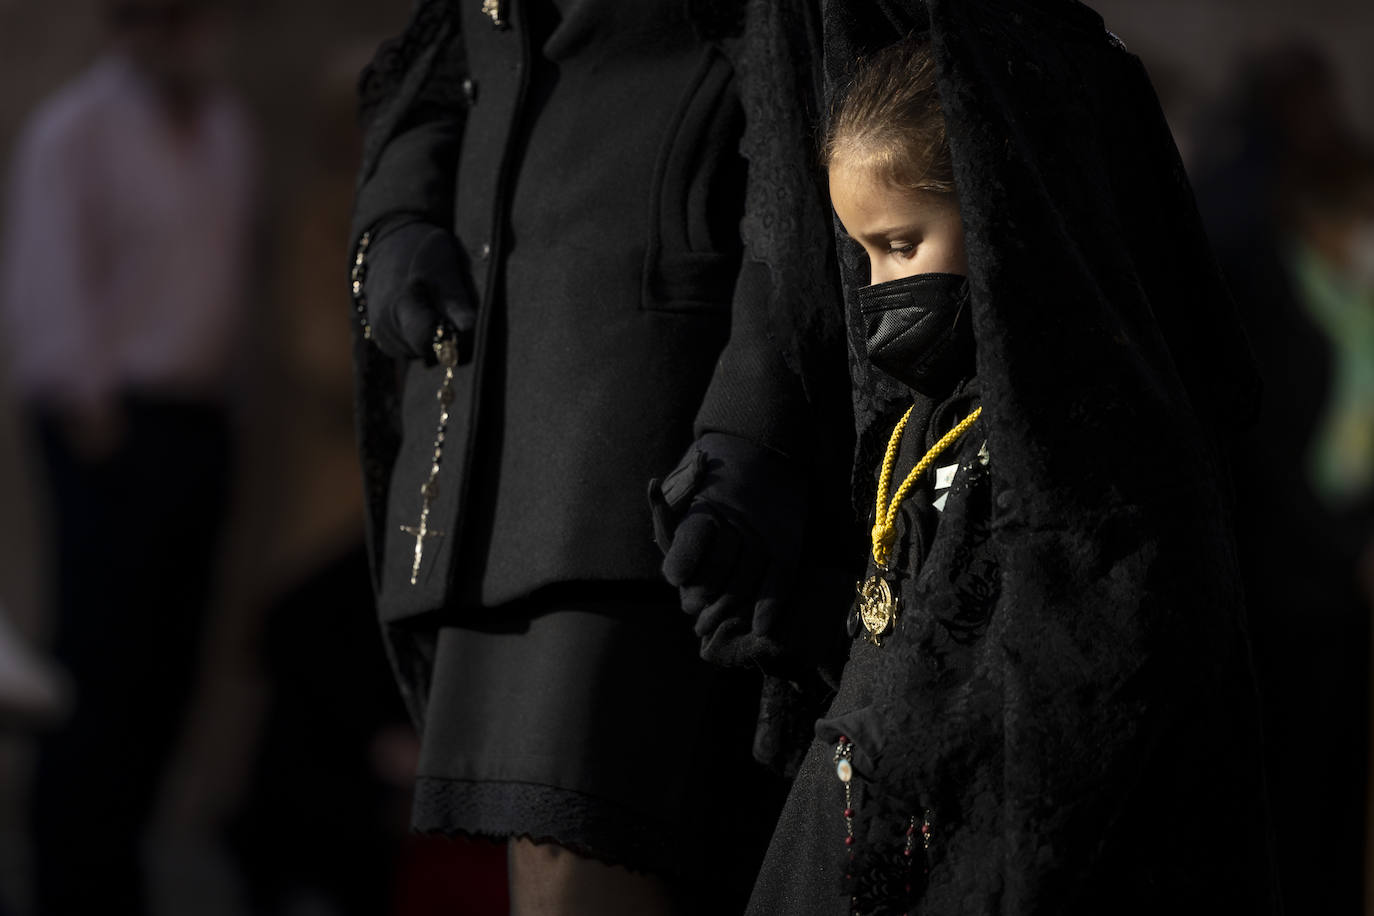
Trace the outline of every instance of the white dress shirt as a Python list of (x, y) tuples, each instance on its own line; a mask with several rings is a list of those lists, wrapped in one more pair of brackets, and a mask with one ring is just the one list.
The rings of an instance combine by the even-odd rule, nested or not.
[(253, 147), (246, 121), (234, 101), (222, 93), (206, 97), (190, 125), (178, 125), (137, 72), (122, 58), (103, 59), (40, 107), (28, 124), (15, 153), (0, 272), (0, 308), (16, 394), (30, 401), (95, 406), (128, 389), (202, 400), (221, 398), (240, 334), (254, 179)]

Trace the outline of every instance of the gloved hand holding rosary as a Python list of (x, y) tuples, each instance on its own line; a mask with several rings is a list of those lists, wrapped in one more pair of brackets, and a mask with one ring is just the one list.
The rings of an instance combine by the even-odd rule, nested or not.
[(466, 254), (450, 230), (425, 222), (409, 221), (383, 224), (362, 237), (355, 265), (355, 295), (360, 297), (372, 340), (383, 353), (397, 359), (427, 358), (432, 354), (437, 327), (444, 325), (454, 334), (460, 363), (470, 359), (477, 316)]

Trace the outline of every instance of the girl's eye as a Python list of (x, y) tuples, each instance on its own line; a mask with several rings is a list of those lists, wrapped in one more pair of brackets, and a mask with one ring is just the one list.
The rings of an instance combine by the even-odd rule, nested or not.
[(916, 249), (917, 245), (908, 243), (900, 243), (891, 245), (888, 253), (902, 258), (910, 258)]

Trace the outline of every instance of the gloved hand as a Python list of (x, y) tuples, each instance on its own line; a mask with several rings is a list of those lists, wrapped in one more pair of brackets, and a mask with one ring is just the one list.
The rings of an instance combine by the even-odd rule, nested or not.
[(436, 327), (444, 321), (455, 335), (460, 363), (470, 359), (477, 315), (466, 254), (451, 231), (429, 223), (414, 221), (375, 229), (367, 251), (363, 290), (374, 343), (386, 355), (401, 359), (426, 358), (431, 355)]
[(707, 433), (697, 440), (677, 468), (663, 481), (651, 481), (649, 494), (657, 541), (665, 555), (663, 573), (668, 582), (679, 589), (683, 610), (694, 617), (694, 630), (702, 640), (701, 657), (718, 664), (737, 665), (778, 661), (787, 653), (779, 637), (796, 584), (807, 500), (803, 476), (788, 458), (741, 438), (721, 433)]

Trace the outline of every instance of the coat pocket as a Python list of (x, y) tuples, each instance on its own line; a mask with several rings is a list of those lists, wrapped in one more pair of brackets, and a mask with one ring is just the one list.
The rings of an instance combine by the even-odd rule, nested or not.
[(641, 303), (645, 310), (728, 314), (741, 257), (739, 223), (743, 213), (746, 164), (738, 149), (744, 121), (730, 64), (716, 49), (708, 49), (690, 80), (666, 132), (654, 173)]

